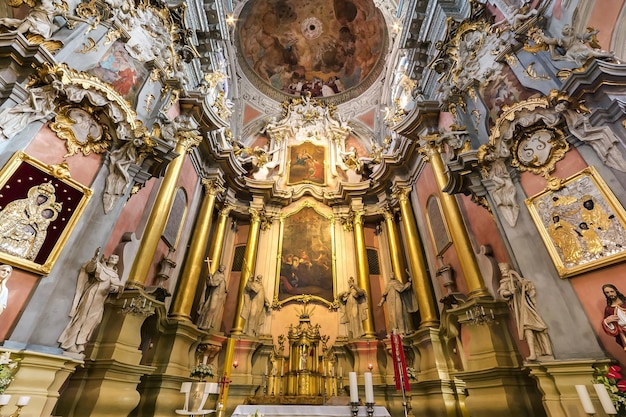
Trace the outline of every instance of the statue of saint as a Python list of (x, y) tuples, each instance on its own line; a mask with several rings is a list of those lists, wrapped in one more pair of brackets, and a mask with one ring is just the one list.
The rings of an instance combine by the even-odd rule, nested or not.
[(258, 275), (255, 277), (249, 279), (245, 287), (244, 302), (241, 317), (245, 319), (245, 324), (243, 329), (243, 333), (252, 336), (259, 336), (261, 328), (264, 323), (267, 309), (271, 306), (265, 295), (265, 289), (262, 280), (262, 275)]
[(0, 212), (0, 251), (28, 260), (34, 260), (38, 254), (46, 238), (48, 226), (57, 218), (62, 208), (61, 203), (56, 202), (55, 188), (52, 182), (47, 182), (30, 188), (26, 198), (15, 200), (7, 204)]
[(12, 266), (4, 264), (0, 266), (0, 316), (6, 308), (8, 303), (9, 289), (8, 291), (7, 283), (11, 275), (12, 271)]
[(105, 260), (99, 260), (100, 248), (98, 248), (93, 258), (82, 267), (78, 278), (75, 296), (69, 315), (71, 319), (58, 340), (64, 350), (76, 353), (82, 353), (94, 330), (102, 320), (105, 300), (110, 293), (116, 293), (122, 290), (123, 284), (119, 278), (117, 267), (119, 256), (112, 254)]
[(547, 331), (547, 326), (537, 311), (536, 305), (535, 294), (536, 290), (533, 282), (522, 277), (515, 271), (510, 269), (509, 263), (500, 263), (499, 265), (502, 276), (498, 292), (500, 296), (508, 300), (516, 321), (518, 332), (518, 336), (520, 340), (526, 340), (529, 348), (529, 356), (525, 359), (530, 361), (536, 360), (538, 356), (552, 356), (553, 352)]
[(389, 330), (397, 330), (399, 334), (404, 334), (408, 333), (412, 330), (408, 314), (417, 311), (417, 300), (412, 288), (412, 282), (410, 278), (404, 283), (400, 282), (396, 277), (394, 272), (391, 272), (390, 278), (387, 283), (378, 306), (382, 307), (385, 302), (387, 303), (389, 316)]
[(226, 286), (225, 273), (225, 265), (220, 265), (217, 272), (208, 275), (206, 279), (204, 291), (198, 312), (199, 313), (197, 325), (199, 329), (208, 330), (215, 329), (219, 332), (222, 316), (227, 291)]
[(348, 326), (348, 336), (353, 339), (361, 337), (364, 333), (363, 320), (367, 319), (367, 296), (365, 291), (357, 286), (353, 277), (350, 277), (348, 281), (349, 285), (349, 290), (339, 294), (339, 299), (343, 307), (341, 323), (346, 323)]

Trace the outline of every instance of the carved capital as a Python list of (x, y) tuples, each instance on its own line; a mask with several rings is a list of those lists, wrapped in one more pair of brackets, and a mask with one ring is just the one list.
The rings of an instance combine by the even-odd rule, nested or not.
[(219, 211), (219, 215), (224, 217), (228, 217), (231, 211), (235, 209), (235, 207), (233, 204), (229, 203), (225, 203), (221, 210)]
[(193, 130), (191, 131), (178, 131), (176, 137), (178, 143), (183, 147), (186, 152), (199, 145), (202, 141), (202, 137), (198, 131)]
[(221, 193), (225, 190), (224, 189), (219, 183), (216, 179), (211, 179), (203, 178), (201, 181), (203, 186), (205, 190), (208, 195), (216, 195)]

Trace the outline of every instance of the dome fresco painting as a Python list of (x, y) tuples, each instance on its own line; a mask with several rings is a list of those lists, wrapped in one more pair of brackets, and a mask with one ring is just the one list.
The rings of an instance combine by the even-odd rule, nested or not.
[(382, 65), (377, 65), (386, 48), (386, 31), (384, 19), (371, 0), (342, 1), (338, 0), (309, 1), (287, 0), (259, 0), (247, 3), (239, 17), (238, 35), (241, 64), (249, 78), (264, 93), (272, 95), (271, 90), (297, 96), (309, 94), (313, 97), (322, 98), (342, 94), (348, 99), (357, 93), (354, 88), (363, 85), (367, 87), (382, 69)]

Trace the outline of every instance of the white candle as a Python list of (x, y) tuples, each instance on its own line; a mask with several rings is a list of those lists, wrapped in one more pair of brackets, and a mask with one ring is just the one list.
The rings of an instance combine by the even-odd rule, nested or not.
[(603, 408), (606, 413), (610, 415), (616, 415), (617, 411), (609, 394), (604, 384), (593, 384), (595, 390)]
[(370, 372), (366, 372), (365, 374), (364, 372), (365, 390), (365, 399), (366, 403), (374, 404), (374, 401), (373, 382), (372, 377), (372, 373)]
[(326, 376), (326, 368), (324, 363), (323, 368), (323, 376)]
[(11, 395), (6, 394), (2, 394), (1, 396), (0, 394), (0, 406), (3, 406), (8, 404), (11, 398)]
[(595, 414), (595, 409), (591, 401), (590, 397), (586, 388), (584, 385), (575, 385), (575, 387), (583, 407), (585, 413), (590, 414)]
[(350, 396), (350, 402), (355, 403), (359, 402), (358, 392), (357, 377), (356, 372), (349, 372), (349, 376)]
[(16, 406), (27, 406), (30, 400), (30, 396), (19, 396), (17, 402)]
[(206, 354), (203, 358), (203, 365), (206, 365), (208, 361), (208, 357)]
[(340, 365), (339, 370), (339, 376), (342, 377), (343, 377), (342, 367)]

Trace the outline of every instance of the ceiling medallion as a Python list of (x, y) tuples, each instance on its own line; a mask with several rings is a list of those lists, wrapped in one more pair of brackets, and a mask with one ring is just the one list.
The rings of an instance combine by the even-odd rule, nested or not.
[(302, 22), (301, 27), (302, 34), (308, 39), (312, 40), (318, 38), (323, 32), (323, 24), (318, 18), (314, 17), (309, 17)]

